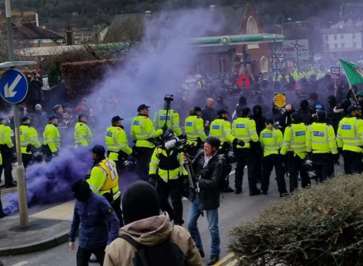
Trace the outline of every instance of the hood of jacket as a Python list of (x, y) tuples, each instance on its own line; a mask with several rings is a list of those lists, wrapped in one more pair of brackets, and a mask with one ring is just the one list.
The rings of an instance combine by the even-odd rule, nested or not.
[(150, 246), (156, 245), (164, 241), (169, 238), (173, 230), (173, 225), (170, 220), (167, 214), (162, 214), (160, 215), (151, 217), (133, 222), (121, 228), (119, 234), (125, 234), (133, 238), (134, 240), (143, 245)]

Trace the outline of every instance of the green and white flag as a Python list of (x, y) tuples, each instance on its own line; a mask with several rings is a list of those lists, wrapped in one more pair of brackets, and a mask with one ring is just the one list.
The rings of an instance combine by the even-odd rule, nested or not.
[(347, 61), (341, 60), (340, 61), (340, 62), (343, 68), (350, 86), (358, 85), (363, 84), (363, 69), (357, 65), (354, 64)]

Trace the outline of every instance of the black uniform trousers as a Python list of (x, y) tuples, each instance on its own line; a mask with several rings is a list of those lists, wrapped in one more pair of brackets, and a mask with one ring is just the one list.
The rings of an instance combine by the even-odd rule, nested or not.
[(148, 181), (148, 174), (149, 166), (154, 149), (154, 148), (135, 147), (134, 150), (135, 150), (136, 164), (136, 173), (138, 174), (139, 178), (145, 181)]
[(0, 167), (0, 180), (1, 178), (2, 172), (4, 171), (5, 182), (5, 186), (9, 186), (13, 184), (12, 169), (12, 161), (13, 157), (12, 150), (6, 145), (0, 145), (0, 150), (3, 162), (3, 163)]
[(287, 155), (287, 168), (289, 175), (289, 180), (290, 192), (294, 192), (293, 191), (298, 188), (298, 178), (300, 174), (301, 182), (301, 187), (304, 188), (309, 187), (311, 184), (310, 178), (307, 171), (305, 164), (305, 160), (296, 155), (292, 152), (288, 152)]
[(344, 167), (345, 174), (350, 174), (361, 173), (362, 171), (362, 157), (361, 153), (350, 151), (343, 151)]
[(284, 174), (284, 169), (282, 165), (282, 159), (281, 155), (273, 154), (268, 156), (267, 156), (262, 159), (263, 164), (262, 167), (262, 182), (261, 187), (263, 194), (267, 194), (269, 189), (270, 177), (273, 168), (275, 168), (277, 185), (278, 186), (278, 190), (280, 194), (285, 193), (287, 193), (286, 184)]
[(247, 171), (249, 188), (249, 192), (252, 194), (257, 192), (257, 180), (255, 175), (254, 174), (254, 156), (252, 159), (252, 154), (250, 150), (251, 149), (235, 149), (234, 152), (235, 157), (237, 162), (235, 176), (235, 187), (236, 191), (242, 191), (243, 181), (244, 169), (246, 165), (247, 167)]
[[(159, 177), (158, 176), (157, 185), (157, 191), (159, 195), (160, 199), (161, 209), (167, 212), (171, 220), (173, 220), (174, 224), (181, 225), (184, 223), (183, 218), (182, 189), (182, 184), (180, 178), (175, 180), (170, 180), (166, 182)], [(170, 204), (169, 199), (169, 195), (171, 200), (172, 206)]]
[(89, 261), (91, 254), (94, 254), (96, 256), (97, 262), (100, 264), (98, 265), (103, 265), (103, 263), (105, 255), (105, 248), (107, 247), (104, 247), (96, 249), (87, 249), (79, 247), (77, 251), (77, 266), (87, 266), (89, 265)]
[(33, 157), (33, 155), (31, 154), (27, 154), (23, 153), (22, 155), (22, 159), (24, 167), (25, 168), (26, 168), (31, 164)]
[(317, 182), (323, 182), (330, 176), (331, 172), (331, 164), (333, 163), (331, 153), (313, 153), (312, 156), (313, 169), (315, 173)]
[(120, 227), (124, 225), (123, 220), (121, 208), (121, 197), (120, 195), (117, 199), (113, 199), (113, 197), (112, 193), (106, 193), (102, 196), (104, 196), (110, 204), (113, 209), (114, 210), (116, 215), (119, 220), (120, 224)]

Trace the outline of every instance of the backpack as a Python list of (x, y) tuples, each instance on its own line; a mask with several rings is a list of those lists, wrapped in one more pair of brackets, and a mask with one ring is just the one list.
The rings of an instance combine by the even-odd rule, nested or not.
[(148, 246), (140, 244), (131, 237), (127, 235), (123, 234), (118, 236), (126, 241), (136, 249), (135, 257), (133, 259), (133, 265), (136, 266), (186, 266), (186, 258), (180, 248), (168, 238), (165, 241), (154, 246)]

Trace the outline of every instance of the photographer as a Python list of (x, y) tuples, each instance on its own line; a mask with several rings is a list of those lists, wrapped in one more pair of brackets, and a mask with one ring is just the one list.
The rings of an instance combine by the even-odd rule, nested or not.
[(166, 95), (164, 99), (164, 108), (160, 110), (156, 113), (154, 121), (155, 127), (157, 129), (161, 129), (165, 132), (166, 129), (171, 129), (178, 137), (182, 135), (182, 131), (180, 127), (180, 118), (179, 114), (175, 110), (171, 109), (171, 103), (174, 99), (174, 95)]
[[(178, 147), (179, 143), (177, 138), (175, 138), (171, 132), (167, 131), (164, 136), (163, 143), (162, 145), (155, 148), (151, 160), (149, 168), (149, 180), (156, 185), (156, 189), (159, 195), (161, 204), (161, 209), (169, 214), (171, 220), (174, 220), (174, 224), (181, 225), (184, 223), (182, 216), (183, 215), (182, 194), (181, 195), (182, 187), (182, 176), (186, 176), (187, 173), (183, 166), (184, 162), (184, 156)], [(173, 208), (170, 206), (169, 197), (170, 196)]]
[(214, 265), (219, 260), (220, 250), (220, 243), (218, 209), (220, 205), (220, 192), (219, 185), (223, 180), (223, 174), (222, 170), (223, 160), (223, 156), (218, 155), (218, 151), (220, 144), (219, 138), (214, 137), (208, 137), (204, 145), (203, 151), (200, 152), (193, 161), (193, 169), (195, 174), (196, 192), (189, 212), (188, 223), (188, 229), (200, 252), (202, 257), (204, 257), (204, 252), (201, 237), (197, 225), (198, 220), (205, 210), (208, 222), (208, 226), (212, 240), (211, 243), (211, 255), (209, 265)]

